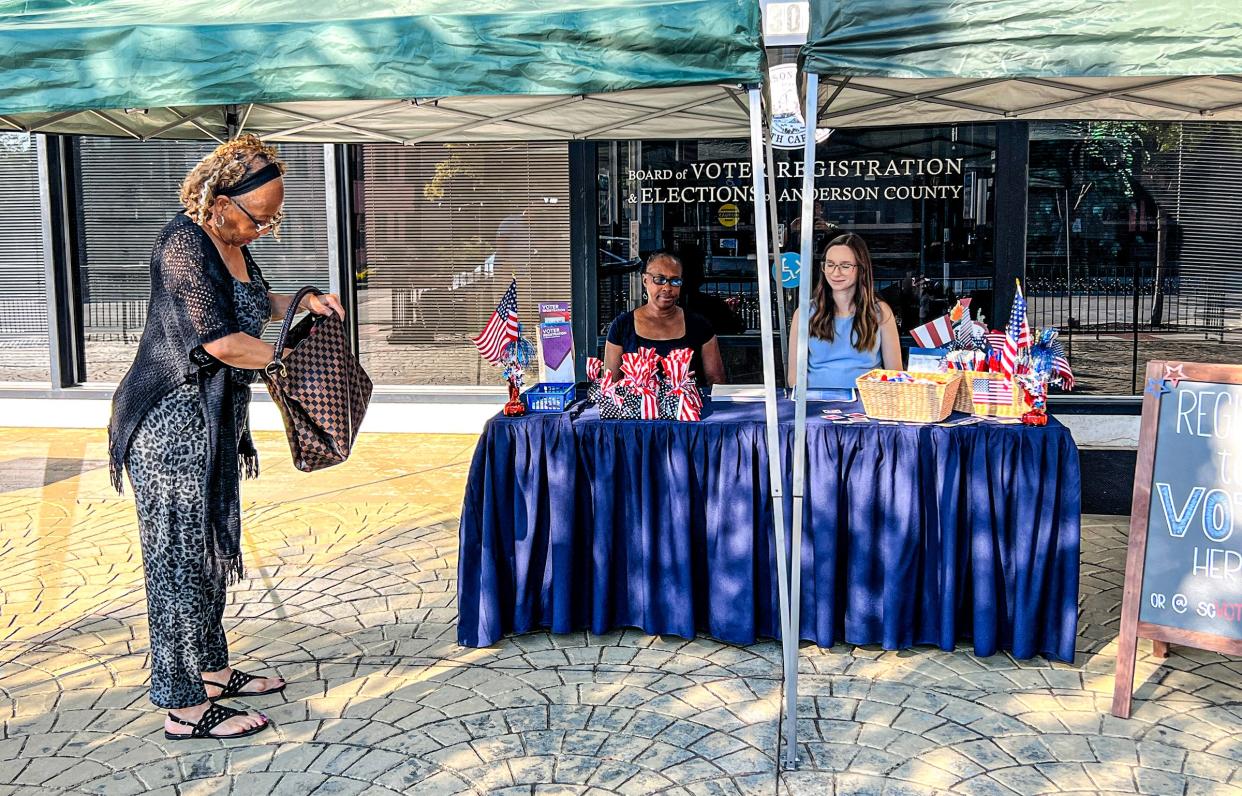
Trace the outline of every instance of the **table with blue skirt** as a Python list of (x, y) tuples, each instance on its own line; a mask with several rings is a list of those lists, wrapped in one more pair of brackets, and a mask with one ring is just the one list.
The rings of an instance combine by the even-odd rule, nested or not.
[[(460, 644), (486, 647), (507, 634), (536, 630), (604, 632), (630, 626), (652, 635), (707, 636), (740, 645), (779, 636), (780, 626), (764, 403), (713, 401), (700, 422), (601, 420), (593, 407), (489, 421), (474, 453), (462, 509), (458, 591)], [(807, 474), (802, 529), (800, 638), (826, 647), (841, 643), (899, 649), (925, 644), (948, 650), (966, 639), (982, 657), (1004, 649), (1020, 659), (1035, 655), (1072, 662), (1076, 637), (1080, 530), (1080, 479), (1077, 449), (1068, 430), (1052, 418), (1045, 428), (987, 421), (953, 426), (831, 422), (820, 413), (825, 404), (807, 404)], [(786, 496), (791, 494), (793, 403), (780, 401), (779, 423)], [(791, 533), (792, 499), (786, 498), (785, 533)], [(849, 413), (861, 406), (831, 404)]]

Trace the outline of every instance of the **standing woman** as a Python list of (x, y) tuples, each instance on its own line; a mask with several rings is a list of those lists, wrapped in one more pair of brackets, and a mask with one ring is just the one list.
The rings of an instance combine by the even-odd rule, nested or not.
[[(810, 389), (826, 391), (829, 399), (850, 397), (858, 377), (882, 364), (885, 369), (898, 370), (902, 368), (901, 351), (895, 319), (888, 305), (876, 297), (871, 259), (865, 241), (855, 233), (845, 233), (829, 241), (823, 265), (823, 277), (815, 288), (809, 329), (807, 382)], [(792, 386), (797, 373), (798, 310), (792, 315), (787, 380)]]
[[(258, 370), (273, 360), (273, 347), (259, 339), (266, 321), (284, 318), (293, 297), (272, 293), (246, 247), (268, 232), (278, 236), (284, 195), (284, 165), (275, 149), (248, 134), (221, 145), (192, 169), (181, 186), (183, 210), (164, 227), (155, 243), (151, 259), (151, 302), (136, 358), (114, 395), (109, 434), (112, 485), (121, 491), (123, 470), (128, 470), (136, 501), (147, 595), (151, 653), (151, 701), (168, 712), (164, 730), (167, 739), (246, 737), (267, 728), (267, 717), (217, 705), (214, 700), (278, 693), (286, 686), (281, 678), (249, 675), (231, 668), (222, 621), (227, 585), (244, 576), (240, 546), (240, 470), (250, 478), (258, 475), (258, 460), (248, 429), (249, 388)], [(345, 317), (338, 298), (329, 295), (307, 298), (299, 309)]]

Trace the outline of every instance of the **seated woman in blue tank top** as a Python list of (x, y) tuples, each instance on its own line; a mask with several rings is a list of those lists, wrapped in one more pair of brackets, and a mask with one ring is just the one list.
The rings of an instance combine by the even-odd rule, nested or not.
[[(890, 308), (876, 297), (870, 255), (864, 240), (856, 234), (846, 233), (833, 239), (826, 249), (822, 277), (815, 289), (809, 328), (807, 381), (811, 397), (838, 400), (852, 397), (856, 378), (877, 367), (896, 370), (902, 369), (901, 351), (895, 318)], [(789, 345), (789, 383), (796, 380), (798, 315), (795, 310), (791, 322), (792, 328)]]

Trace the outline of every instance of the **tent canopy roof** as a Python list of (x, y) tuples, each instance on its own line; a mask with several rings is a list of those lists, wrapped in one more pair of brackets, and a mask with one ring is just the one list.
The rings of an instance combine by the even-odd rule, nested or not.
[(439, 0), (268, 0), (264, 3), (212, 0), (0, 0), (0, 126), (31, 131), (186, 137), (225, 136), (230, 120), (254, 132), (295, 140), (340, 141), (379, 140), (410, 142), (448, 136), (461, 140), (657, 137), (704, 125), (711, 131), (745, 132), (745, 114), (735, 87), (760, 81), (763, 56), (756, 0)]
[(1234, 0), (1204, 0), (1180, 5), (1161, 0), (811, 0), (809, 38), (801, 53), (805, 70), (821, 74), (820, 120), (832, 126), (921, 124), (1012, 119), (1242, 120), (1242, 4)]

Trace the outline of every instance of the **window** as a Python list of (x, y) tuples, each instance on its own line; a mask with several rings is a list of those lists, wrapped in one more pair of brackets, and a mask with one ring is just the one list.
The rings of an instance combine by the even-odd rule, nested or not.
[(0, 313), (0, 381), (23, 381), (46, 382), (50, 381), (47, 299), (39, 188), (39, 172), (34, 137), (5, 134), (0, 151), (0, 215), (5, 221), (0, 227), (0, 294), (5, 297), (3, 309)]
[[(77, 235), (79, 265), (78, 286), (82, 308), (83, 381), (117, 383), (130, 366), (145, 323), (150, 281), (150, 252), (157, 234), (181, 208), (178, 196), (182, 180), (195, 164), (216, 146), (212, 143), (153, 140), (144, 142), (96, 137), (77, 138), (75, 172), (78, 176)], [(279, 149), (288, 166), (282, 241), (266, 236), (252, 246), (255, 259), (276, 292), (292, 292), (306, 283), (327, 289), (329, 278), (323, 151), (321, 146), (288, 143)], [(278, 327), (271, 323), (264, 335), (273, 339)]]
[(1058, 327), (1076, 375), (1076, 392), (1100, 395), (1140, 395), (1146, 362), (1152, 359), (1242, 363), (1242, 239), (1235, 230), (1242, 206), (1234, 186), (1242, 170), (1242, 125), (1219, 123), (1083, 122), (1031, 124), (1026, 278), (1033, 325)]
[[(825, 245), (837, 233), (851, 231), (862, 235), (872, 252), (877, 292), (893, 307), (902, 333), (947, 311), (959, 297), (968, 297), (992, 322), (995, 128), (991, 125), (836, 131), (817, 146), (814, 261), (821, 262)], [(729, 380), (744, 383), (762, 380), (749, 143), (744, 141), (615, 142), (598, 148), (599, 263), (598, 346), (613, 318), (643, 301), (638, 273), (644, 256), (660, 248), (678, 251), (686, 265), (688, 286), (682, 293), (687, 306), (704, 315), (717, 330)], [(796, 252), (799, 246), (801, 206), (801, 150), (777, 151), (775, 167), (779, 230), (783, 238), (782, 252)], [(796, 290), (782, 290), (787, 320), (796, 304)]]
[(411, 146), (369, 145), (355, 147), (355, 236), (359, 243), (357, 276), (359, 340), (362, 363), (377, 384), (428, 385), (502, 385), (497, 370), (481, 359), (470, 339), (481, 331), (513, 277), (518, 283), (519, 317), (532, 344), (537, 302), (570, 301), (568, 150), (564, 144), (519, 143), (515, 144), (432, 144)]

